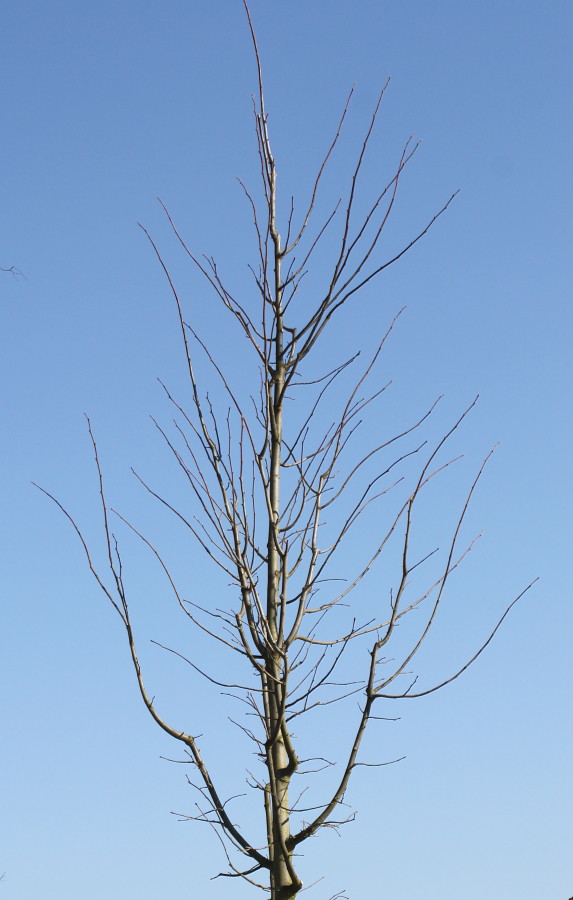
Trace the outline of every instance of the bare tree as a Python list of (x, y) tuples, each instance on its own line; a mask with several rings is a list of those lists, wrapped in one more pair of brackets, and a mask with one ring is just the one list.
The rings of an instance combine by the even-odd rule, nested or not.
[[(248, 342), (258, 387), (246, 403), (236, 382), (186, 320), (182, 298), (155, 241), (146, 231), (175, 301), (192, 403), (188, 409), (165, 387), (176, 416), (173, 434), (156, 424), (181, 472), (195, 505), (191, 512), (170, 501), (139, 475), (142, 486), (175, 516), (231, 583), (227, 605), (202, 606), (186, 598), (162, 552), (137, 527), (115, 513), (144, 543), (162, 570), (182, 613), (203, 634), (228, 650), (237, 665), (232, 684), (198, 668), (192, 656), (170, 649), (211, 682), (244, 701), (249, 718), (238, 725), (254, 744), (258, 769), (248, 775), (251, 788), (259, 798), (266, 836), (258, 842), (236, 822), (191, 729), (164, 719), (145, 683), (137, 651), (119, 547), (113, 532), (98, 450), (88, 419), (98, 475), (107, 559), (107, 575), (96, 566), (85, 536), (72, 515), (49, 493), (77, 532), (93, 576), (122, 621), (143, 703), (156, 724), (180, 745), (195, 770), (200, 800), (191, 818), (210, 824), (220, 837), (229, 867), (222, 875), (243, 878), (277, 900), (295, 898), (302, 886), (295, 861), (303, 845), (323, 828), (338, 827), (353, 817), (343, 810), (350, 779), (358, 766), (369, 764), (359, 756), (365, 732), (384, 700), (421, 698), (458, 678), (486, 648), (518, 596), (464, 665), (440, 683), (418, 690), (410, 668), (435, 622), (450, 576), (474, 543), (459, 546), (467, 509), (487, 461), (481, 466), (462, 501), (446, 549), (415, 554), (414, 517), (427, 488), (453, 461), (441, 455), (475, 401), (432, 447), (419, 435), (437, 405), (422, 411), (415, 422), (351, 456), (362, 415), (383, 394), (384, 386), (367, 389), (389, 334), (384, 337), (348, 387), (348, 374), (360, 365), (357, 354), (317, 374), (318, 353), (338, 314), (361, 290), (412, 249), (448, 207), (453, 197), (392, 258), (380, 259), (380, 239), (394, 206), (400, 180), (418, 145), (406, 142), (394, 172), (360, 213), (356, 197), (385, 88), (381, 91), (349, 177), (347, 193), (324, 219), (315, 224), (318, 193), (325, 170), (339, 139), (351, 99), (351, 92), (312, 187), (303, 215), (297, 220), (293, 201), (285, 221), (279, 225), (276, 164), (271, 148), (259, 52), (248, 8), (245, 3), (258, 72), (258, 90), (254, 113), (262, 186), (262, 202), (241, 182), (252, 216), (258, 259), (252, 270), (254, 299), (239, 299), (222, 280), (215, 260), (194, 255), (167, 212), (169, 222), (181, 246)], [(342, 762), (335, 770), (329, 761), (331, 736), (315, 763), (302, 759), (292, 723), (351, 696), (356, 702), (349, 708)], [(340, 583), (334, 563), (345, 540), (377, 501), (392, 511), (363, 562)], [(350, 597), (385, 553), (398, 564), (383, 603), (377, 598), (371, 617), (351, 613)], [(320, 273), (322, 292), (311, 309), (302, 281), (327, 234), (338, 234), (331, 270)], [(218, 412), (196, 376), (195, 354), (203, 354), (228, 402)], [(416, 610), (425, 614), (409, 646), (390, 653), (399, 623)], [(319, 779), (322, 798), (301, 802), (300, 780), (322, 767), (328, 769)], [(350, 680), (341, 676), (346, 658), (357, 644), (365, 647), (362, 672)], [(432, 556), (432, 574), (420, 588), (419, 573)], [(420, 460), (412, 483), (406, 478), (414, 461)], [(325, 404), (339, 408), (331, 422)], [(342, 610), (350, 610), (346, 624), (340, 625)]]

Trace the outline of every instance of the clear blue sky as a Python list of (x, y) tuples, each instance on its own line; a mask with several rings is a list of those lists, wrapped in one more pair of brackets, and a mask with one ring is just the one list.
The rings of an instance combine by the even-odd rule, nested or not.
[[(419, 667), (428, 684), (460, 663), (511, 599), (537, 575), (541, 577), (475, 667), (444, 692), (388, 712), (402, 721), (377, 727), (367, 748), (375, 760), (407, 755), (397, 766), (360, 771), (348, 799), (360, 815), (340, 835), (325, 833), (304, 863), (304, 880), (326, 877), (309, 895), (324, 900), (344, 888), (350, 898), (379, 897), (394, 900), (564, 900), (572, 895), (571, 652), (573, 633), (571, 550), (571, 335), (572, 66), (573, 6), (568, 2), (421, 2), (292, 0), (288, 3), (250, 2), (265, 66), (270, 127), (285, 193), (304, 194), (351, 84), (357, 83), (355, 102), (324, 198), (336, 198), (380, 85), (392, 77), (368, 169), (373, 188), (390, 170), (409, 134), (424, 141), (406, 176), (387, 250), (424, 224), (456, 188), (462, 193), (424, 241), (372, 290), (332, 341), (342, 357), (382, 330), (400, 307), (408, 306), (383, 364), (383, 376), (395, 379), (390, 409), (398, 417), (444, 392), (442, 428), (479, 392), (481, 402), (457, 442), (467, 456), (437, 507), (438, 518), (494, 443), (500, 442), (473, 508), (468, 533), (485, 532), (451, 592), (442, 622)], [(1, 27), (0, 265), (21, 269), (22, 279), (0, 273), (2, 418), (1, 465), (1, 748), (0, 894), (11, 900), (156, 900), (173, 895), (216, 899), (251, 896), (251, 889), (212, 877), (223, 865), (218, 844), (203, 826), (179, 823), (170, 811), (191, 811), (195, 799), (180, 768), (158, 758), (176, 753), (140, 706), (119, 623), (91, 582), (71, 531), (30, 481), (40, 482), (70, 506), (96, 546), (100, 536), (95, 478), (82, 412), (92, 417), (114, 504), (170, 545), (189, 588), (212, 598), (209, 582), (195, 569), (195, 552), (142, 497), (128, 471), (131, 464), (171, 487), (172, 470), (147, 415), (170, 418), (156, 377), (179, 385), (181, 368), (175, 318), (167, 288), (137, 222), (144, 222), (161, 245), (188, 301), (188, 314), (232, 364), (234, 333), (184, 261), (155, 198), (162, 197), (194, 250), (212, 254), (239, 283), (254, 255), (249, 216), (235, 176), (255, 184), (257, 171), (251, 108), (256, 75), (241, 0), (88, 3), (84, 0), (22, 1), (4, 7)], [(182, 727), (204, 736), (214, 767), (241, 771), (243, 746), (205, 688), (149, 644), (150, 637), (206, 652), (180, 631), (162, 581), (128, 540), (133, 607), (153, 692)]]

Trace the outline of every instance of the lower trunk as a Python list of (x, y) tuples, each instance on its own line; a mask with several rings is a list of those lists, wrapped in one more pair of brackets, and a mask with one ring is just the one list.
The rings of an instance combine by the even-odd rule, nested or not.
[(283, 776), (279, 774), (285, 769), (288, 763), (284, 745), (280, 741), (274, 748), (273, 758), (276, 768), (276, 796), (272, 805), (273, 812), (272, 819), (272, 841), (269, 848), (271, 863), (271, 900), (293, 900), (303, 886), (296, 874), (292, 862), (292, 854), (288, 846), (288, 841), (290, 834), (289, 788), (290, 774)]
[[(291, 900), (296, 897), (302, 887), (302, 883), (295, 872), (292, 861), (292, 853), (289, 848), (290, 826), (289, 787), (293, 772), (282, 735), (280, 734), (269, 751), (268, 764), (271, 777), (267, 792), (267, 822), (269, 847), (271, 894), (271, 900)], [(274, 790), (270, 787), (274, 784)]]

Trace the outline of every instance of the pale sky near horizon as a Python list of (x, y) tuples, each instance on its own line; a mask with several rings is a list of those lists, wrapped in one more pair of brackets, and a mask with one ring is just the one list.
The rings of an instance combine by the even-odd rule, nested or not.
[[(400, 308), (407, 307), (391, 339), (380, 374), (394, 383), (381, 419), (382, 427), (444, 395), (435, 428), (444, 430), (478, 393), (481, 399), (454, 444), (466, 456), (435, 502), (440, 523), (493, 445), (499, 443), (473, 504), (467, 537), (484, 532), (452, 586), (439, 627), (416, 669), (428, 684), (462, 664), (515, 595), (539, 576), (475, 666), (446, 690), (380, 714), (401, 717), (397, 723), (377, 723), (366, 748), (372, 761), (406, 758), (394, 766), (360, 770), (347, 798), (358, 819), (310, 844), (300, 870), (318, 900), (336, 895), (411, 900), (564, 900), (572, 896), (571, 653), (573, 630), (571, 559), (571, 404), (572, 4), (498, 0), (415, 2), (291, 0), (287, 5), (253, 0), (250, 5), (264, 64), (269, 123), (286, 208), (292, 192), (303, 200), (352, 84), (357, 86), (345, 133), (325, 183), (324, 210), (344, 191), (355, 152), (381, 86), (391, 77), (368, 163), (366, 190), (388, 176), (410, 134), (422, 143), (404, 177), (384, 256), (423, 227), (454, 191), (461, 192), (430, 232), (333, 330), (331, 350), (342, 359), (383, 332)], [(184, 295), (188, 315), (232, 367), (235, 333), (189, 267), (156, 200), (161, 197), (193, 250), (213, 255), (231, 281), (243, 285), (256, 255), (249, 212), (236, 177), (256, 187), (257, 163), (252, 118), (256, 73), (241, 0), (87, 3), (83, 0), (21, 0), (3, 9), (1, 34), (0, 267), (16, 267), (21, 276), (0, 272), (2, 405), (0, 554), (2, 726), (1, 755), (0, 896), (13, 900), (156, 900), (174, 895), (219, 900), (257, 896), (256, 890), (226, 879), (211, 880), (225, 862), (209, 829), (169, 814), (192, 811), (195, 797), (180, 767), (158, 758), (178, 755), (141, 707), (120, 624), (91, 581), (72, 531), (31, 482), (54, 492), (74, 513), (101, 555), (97, 487), (83, 412), (93, 423), (112, 501), (174, 551), (186, 586), (211, 601), (212, 584), (196, 573), (195, 550), (141, 494), (129, 466), (177, 484), (148, 415), (168, 422), (171, 414), (156, 378), (180, 386), (182, 363), (173, 307), (166, 284), (138, 221), (156, 238)], [(174, 618), (173, 604), (157, 574), (124, 535), (132, 602), (153, 692), (180, 726), (205, 735), (206, 752), (232, 794), (244, 790), (225, 775), (250, 766), (249, 752), (226, 719), (236, 712), (148, 642), (178, 640), (188, 653), (208, 654)]]

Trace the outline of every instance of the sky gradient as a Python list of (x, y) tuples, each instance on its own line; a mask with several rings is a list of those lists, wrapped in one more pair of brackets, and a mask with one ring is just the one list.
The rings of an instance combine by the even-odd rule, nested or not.
[[(571, 273), (571, 117), (573, 6), (568, 2), (341, 2), (251, 0), (251, 9), (264, 64), (269, 126), (286, 208), (291, 194), (304, 199), (353, 83), (356, 89), (345, 133), (324, 185), (324, 211), (342, 194), (378, 92), (390, 76), (378, 130), (366, 167), (365, 195), (391, 174), (407, 138), (423, 141), (405, 175), (383, 256), (406, 243), (459, 188), (460, 194), (422, 242), (372, 287), (333, 331), (328, 351), (340, 359), (382, 334), (399, 309), (406, 307), (384, 357), (380, 377), (394, 380), (383, 423), (391, 428), (443, 394), (434, 434), (444, 431), (479, 392), (480, 400), (454, 445), (465, 457), (435, 501), (435, 520), (441, 526), (493, 445), (499, 443), (472, 507), (467, 538), (484, 531), (449, 595), (443, 618), (417, 669), (430, 683), (463, 663), (515, 595), (540, 576), (476, 666), (444, 691), (387, 713), (401, 719), (375, 729), (367, 746), (374, 759), (406, 757), (399, 765), (360, 771), (347, 798), (358, 820), (309, 844), (303, 868), (305, 883), (326, 876), (307, 896), (325, 900), (344, 888), (349, 898), (378, 897), (394, 900), (565, 900), (572, 895), (571, 652), (573, 632), (571, 552)], [(195, 800), (180, 768), (158, 758), (176, 754), (141, 707), (120, 624), (93, 585), (70, 527), (30, 482), (40, 483), (72, 510), (102, 557), (97, 485), (83, 413), (94, 423), (111, 502), (170, 547), (181, 579), (203, 597), (214, 590), (185, 537), (143, 497), (129, 467), (156, 475), (167, 491), (178, 483), (148, 415), (167, 421), (171, 413), (156, 379), (181, 386), (183, 365), (169, 290), (138, 221), (153, 233), (186, 300), (189, 318), (232, 368), (236, 334), (183, 256), (156, 198), (161, 197), (192, 249), (215, 256), (228, 278), (243, 289), (256, 254), (250, 215), (236, 178), (256, 187), (258, 166), (251, 109), (257, 74), (241, 0), (98, 3), (20, 0), (3, 11), (1, 37), (0, 266), (18, 268), (21, 277), (0, 272), (2, 413), (0, 554), (2, 721), (0, 895), (11, 900), (155, 900), (177, 894), (214, 900), (257, 895), (250, 888), (213, 877), (225, 863), (209, 830), (169, 815), (191, 809)], [(179, 641), (178, 623), (164, 584), (138, 548), (124, 536), (137, 626), (153, 692), (188, 731), (203, 733), (214, 768), (241, 772), (249, 755), (229, 761), (228, 709), (213, 718), (213, 696), (148, 641)]]

